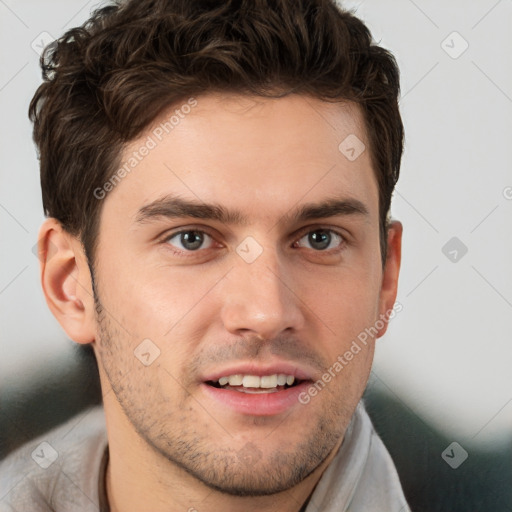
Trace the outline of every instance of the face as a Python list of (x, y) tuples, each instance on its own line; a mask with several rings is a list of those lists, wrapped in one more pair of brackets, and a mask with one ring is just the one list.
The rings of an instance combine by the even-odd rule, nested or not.
[(123, 164), (138, 152), (137, 163), (103, 200), (95, 273), (97, 310), (95, 347), (104, 390), (112, 391), (105, 400), (106, 414), (122, 416), (144, 447), (213, 488), (236, 495), (265, 495), (291, 488), (319, 467), (339, 445), (368, 379), (373, 355), (373, 338), (353, 345), (359, 334), (376, 323), (395, 298), (382, 292), (383, 274), (379, 246), (378, 188), (367, 149), (357, 159), (341, 144), (349, 135), (367, 143), (360, 111), (353, 104), (330, 104), (303, 96), (269, 99), (212, 94), (198, 97), (196, 106), (167, 133), (157, 130), (175, 111), (167, 112), (144, 135), (124, 149)]

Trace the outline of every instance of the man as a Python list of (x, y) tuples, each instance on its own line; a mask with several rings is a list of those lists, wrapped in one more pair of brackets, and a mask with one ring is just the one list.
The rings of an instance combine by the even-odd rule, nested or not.
[(370, 372), (376, 339), (383, 335), (394, 311), (400, 262), (401, 224), (388, 220), (391, 195), (399, 173), (404, 133), (397, 103), (399, 90), (398, 71), (392, 55), (373, 44), (365, 24), (329, 0), (275, 1), (134, 0), (100, 8), (84, 26), (67, 32), (43, 57), (44, 79), (29, 108), (40, 156), (44, 208), (48, 218), (40, 230), (41, 279), (48, 306), (73, 341), (92, 346), (99, 366), (104, 408), (93, 409), (12, 454), (2, 465), (2, 510), (58, 511), (95, 510), (118, 512), (162, 511), (409, 511), (389, 454), (376, 434), (360, 400)]

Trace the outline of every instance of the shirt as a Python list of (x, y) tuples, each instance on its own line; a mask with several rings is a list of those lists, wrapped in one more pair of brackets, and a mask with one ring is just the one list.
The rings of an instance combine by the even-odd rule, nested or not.
[[(62, 425), (17, 449), (0, 463), (0, 512), (109, 512), (105, 484), (105, 474), (108, 462), (108, 444), (103, 407), (97, 406), (86, 410)], [(398, 475), (388, 452), (375, 431), (361, 401), (357, 407), (347, 429), (340, 449), (322, 475), (302, 510), (308, 512), (410, 512), (401, 487)]]

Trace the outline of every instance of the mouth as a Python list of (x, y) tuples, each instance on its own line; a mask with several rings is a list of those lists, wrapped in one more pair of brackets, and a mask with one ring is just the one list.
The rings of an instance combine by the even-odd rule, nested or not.
[(216, 410), (220, 408), (227, 413), (235, 413), (247, 416), (269, 416), (278, 415), (300, 406), (299, 396), (313, 381), (308, 372), (303, 371), (291, 364), (278, 364), (273, 367), (257, 367), (253, 365), (245, 365), (241, 367), (228, 369), (202, 379), (201, 388), (207, 400), (214, 402), (213, 406)]
[(263, 375), (263, 376), (243, 374), (233, 374), (235, 375), (223, 376), (216, 380), (206, 381), (206, 384), (218, 389), (230, 390), (248, 394), (263, 394), (274, 393), (289, 389), (299, 385), (303, 381), (296, 379), (294, 375), (281, 374)]

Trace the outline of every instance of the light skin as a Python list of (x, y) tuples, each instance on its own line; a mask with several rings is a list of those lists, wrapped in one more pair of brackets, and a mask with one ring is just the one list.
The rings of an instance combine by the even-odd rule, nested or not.
[[(297, 369), (313, 383), (348, 349), (357, 335), (394, 307), (400, 263), (402, 226), (393, 221), (388, 232), (388, 256), (383, 269), (379, 246), (378, 189), (360, 109), (351, 103), (332, 103), (297, 95), (274, 99), (216, 94), (197, 96), (198, 105), (103, 200), (98, 244), (95, 256), (94, 281), (100, 312), (96, 312), (90, 271), (80, 242), (64, 231), (55, 219), (47, 219), (40, 230), (40, 250), (43, 255), (52, 246), (52, 256), (41, 261), (41, 279), (48, 305), (70, 338), (81, 344), (91, 343), (98, 359), (109, 440), (110, 461), (107, 474), (107, 490), (112, 512), (248, 510), (298, 512), (336, 453), (372, 370), (374, 339), (305, 406), (297, 400), (277, 414), (244, 413), (212, 398), (204, 378), (242, 364), (261, 369), (278, 363)], [(184, 216), (183, 210), (170, 214), (176, 198), (201, 205), (215, 203), (245, 219)], [(355, 134), (368, 148), (352, 162), (337, 147), (349, 134)], [(160, 354), (149, 366), (144, 365), (133, 353), (146, 338), (145, 353)], [(328, 201), (337, 207), (300, 216), (297, 211)], [(155, 126), (123, 150), (127, 156), (142, 145)], [(249, 264), (239, 248), (262, 252)], [(179, 230), (188, 230), (187, 238), (174, 234)], [(384, 335), (385, 325), (375, 338)]]

